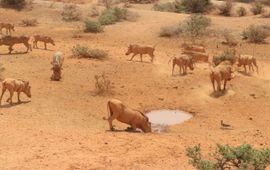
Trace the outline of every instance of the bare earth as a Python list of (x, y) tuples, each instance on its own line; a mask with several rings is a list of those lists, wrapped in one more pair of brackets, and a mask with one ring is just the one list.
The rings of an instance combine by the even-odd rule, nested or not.
[[(201, 63), (197, 65), (194, 71), (185, 76), (171, 76), (171, 65), (167, 64), (171, 56), (180, 53), (180, 46), (183, 41), (182, 37), (169, 39), (158, 37), (160, 27), (177, 23), (185, 19), (189, 15), (151, 11), (151, 5), (135, 5), (131, 10), (139, 13), (140, 17), (137, 22), (122, 22), (106, 27), (103, 34), (82, 33), (82, 22), (68, 23), (61, 21), (62, 3), (57, 3), (51, 8), (51, 2), (41, 1), (34, 1), (34, 10), (18, 12), (12, 10), (0, 9), (0, 21), (15, 23), (15, 31), (12, 35), (28, 35), (41, 34), (53, 37), (56, 42), (56, 46), (47, 45), (50, 50), (37, 49), (27, 54), (20, 54), (6, 55), (8, 49), (4, 46), (0, 47), (0, 61), (5, 67), (2, 77), (24, 78), (30, 81), (32, 88), (32, 97), (31, 102), (26, 96), (22, 95), (23, 104), (11, 106), (4, 102), (0, 109), (0, 169), (24, 170), (29, 169), (64, 169), (68, 170), (87, 169), (193, 169), (188, 163), (188, 159), (185, 155), (185, 148), (200, 143), (205, 155), (214, 151), (217, 143), (235, 145), (249, 143), (258, 148), (270, 146), (270, 48), (270, 44), (256, 45), (255, 55), (258, 59), (260, 74), (255, 73), (249, 76), (238, 73), (235, 79), (229, 82), (227, 94), (219, 98), (211, 97), (212, 87), (210, 82), (208, 65)], [(180, 125), (171, 126), (167, 133), (154, 134), (130, 133), (124, 131), (114, 132), (109, 131), (108, 123), (102, 119), (107, 113), (106, 102), (111, 98), (116, 98), (123, 101), (131, 107), (145, 111), (160, 109), (178, 109), (191, 112), (195, 118)], [(264, 19), (254, 16), (240, 17), (231, 17), (209, 16), (212, 20), (212, 29), (229, 28), (237, 32), (251, 24), (264, 24), (269, 23), (269, 19)], [(133, 43), (154, 45), (158, 42), (154, 64), (149, 63), (151, 58), (144, 56), (145, 63), (127, 61), (125, 54), (128, 44)], [(104, 61), (71, 58), (71, 48), (76, 44), (83, 44), (93, 48), (100, 48), (108, 51), (110, 55), (109, 59)], [(50, 82), (51, 70), (50, 62), (54, 52), (59, 50), (63, 52), (65, 56), (63, 79), (59, 82)], [(102, 96), (95, 96), (94, 76), (103, 72), (108, 76), (114, 87), (113, 94)], [(20, 21), (26, 18), (37, 18), (40, 24), (36, 27), (23, 27), (19, 26)], [(204, 41), (210, 54), (221, 52), (223, 50), (214, 48), (216, 43), (212, 37)], [(246, 54), (252, 54), (253, 45), (243, 43), (243, 48), (237, 49)], [(220, 119), (233, 126), (234, 130), (220, 130)], [(127, 126), (115, 121), (116, 129), (124, 130)], [(91, 5), (86, 2), (82, 7), (85, 16)], [(24, 45), (16, 45), (15, 49), (20, 52), (25, 50)], [(81, 38), (71, 38), (75, 35), (81, 35)], [(4, 101), (9, 96), (7, 92)], [(43, 43), (38, 45), (43, 48)]]

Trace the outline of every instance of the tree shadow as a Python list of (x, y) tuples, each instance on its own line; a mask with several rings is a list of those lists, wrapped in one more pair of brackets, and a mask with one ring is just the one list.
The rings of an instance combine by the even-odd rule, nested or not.
[(8, 103), (9, 104), (1, 105), (0, 108), (9, 108), (17, 106), (17, 105), (26, 104), (32, 101), (23, 101), (19, 103), (13, 103), (12, 105)]

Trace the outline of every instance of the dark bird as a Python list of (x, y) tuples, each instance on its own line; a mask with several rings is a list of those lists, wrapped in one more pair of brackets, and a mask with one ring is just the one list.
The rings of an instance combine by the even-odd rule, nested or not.
[(223, 120), (220, 121), (221, 125), (221, 128), (232, 128), (232, 126), (228, 124), (225, 124), (223, 121)]

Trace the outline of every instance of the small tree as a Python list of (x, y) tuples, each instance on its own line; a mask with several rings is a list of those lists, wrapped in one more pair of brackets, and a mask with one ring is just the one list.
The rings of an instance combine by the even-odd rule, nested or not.
[(69, 4), (71, 5), (65, 5), (63, 8), (62, 17), (64, 21), (79, 21), (81, 17), (81, 13), (77, 5), (73, 4)]
[(255, 15), (257, 15), (263, 13), (264, 9), (262, 4), (260, 2), (257, 2), (253, 3), (253, 4), (250, 10), (251, 10), (251, 12)]
[(110, 92), (112, 87), (111, 86), (111, 81), (109, 80), (108, 79), (103, 72), (101, 75), (96, 75), (94, 76), (95, 80), (95, 84), (96, 92), (98, 95), (105, 94)]
[(182, 32), (186, 37), (190, 38), (193, 43), (199, 38), (205, 35), (207, 29), (211, 24), (211, 20), (205, 16), (196, 14), (197, 15), (192, 15), (181, 24), (181, 28)]
[(249, 27), (242, 32), (242, 37), (244, 40), (248, 40), (249, 42), (256, 43), (264, 43), (266, 38), (269, 36), (269, 29), (266, 27), (262, 25), (250, 25)]

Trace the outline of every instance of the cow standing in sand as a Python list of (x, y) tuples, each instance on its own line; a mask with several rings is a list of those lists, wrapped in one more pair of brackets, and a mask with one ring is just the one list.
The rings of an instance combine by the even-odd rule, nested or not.
[(135, 131), (137, 127), (138, 128), (140, 129), (144, 132), (151, 132), (151, 124), (149, 121), (148, 117), (143, 113), (139, 111), (131, 109), (127, 107), (120, 101), (116, 99), (112, 99), (108, 101), (107, 105), (109, 113), (108, 112), (109, 116), (108, 119), (104, 118), (106, 120), (108, 120), (110, 129), (113, 130), (114, 130), (112, 123), (113, 120), (116, 119), (119, 121), (130, 125), (132, 130)]
[(28, 43), (30, 38), (26, 36), (21, 36), (17, 37), (13, 36), (2, 36), (4, 37), (0, 38), (0, 46), (3, 45), (9, 46), (9, 53), (10, 55), (13, 50), (13, 46), (16, 44), (24, 44), (27, 49), (26, 53), (30, 50), (31, 52), (32, 48), (31, 50), (31, 45)]
[(18, 98), (18, 103), (20, 103), (21, 102), (20, 97), (20, 93), (22, 92), (26, 94), (30, 99), (31, 97), (31, 86), (30, 86), (28, 81), (25, 81), (20, 79), (6, 78), (2, 83), (2, 92), (0, 100), (0, 106), (1, 104), (2, 98), (6, 90), (8, 90), (10, 93), (10, 97), (6, 100), (11, 104), (13, 104), (12, 99), (14, 92), (17, 92)]
[[(224, 81), (223, 90), (224, 92), (226, 89), (226, 85), (228, 80), (229, 82), (233, 77), (233, 66), (227, 62), (223, 62), (225, 63), (221, 63), (217, 66), (213, 68), (211, 66), (210, 78), (213, 88), (214, 92), (218, 91), (219, 93), (221, 90), (221, 85), (222, 81)], [(217, 90), (215, 87), (215, 81), (217, 84)]]
[(238, 60), (238, 65), (237, 63), (238, 67), (239, 67), (243, 66), (245, 71), (245, 73), (247, 73), (247, 69), (246, 66), (249, 66), (249, 71), (251, 71), (251, 68), (254, 73), (254, 69), (253, 66), (257, 67), (256, 68), (257, 74), (258, 72), (258, 67), (256, 58), (251, 55), (239, 55)]
[(6, 29), (6, 33), (7, 35), (11, 35), (11, 31), (15, 31), (14, 27), (15, 26), (9, 23), (0, 23), (0, 27), (1, 33), (2, 35), (2, 29), (5, 28)]
[(141, 63), (142, 61), (142, 55), (144, 54), (148, 54), (151, 58), (151, 62), (153, 62), (154, 58), (155, 45), (154, 47), (146, 46), (141, 46), (134, 44), (133, 45), (129, 45), (128, 50), (126, 53), (126, 55), (128, 55), (132, 53), (133, 53), (132, 58), (131, 56), (130, 61), (133, 60), (134, 57), (139, 54), (141, 59)]
[[(183, 69), (183, 74), (186, 74), (187, 72), (187, 67), (191, 68), (190, 69), (190, 70), (194, 70), (194, 62), (191, 56), (186, 55), (182, 55), (178, 57), (174, 57), (172, 60), (172, 76), (174, 72), (175, 65), (178, 65), (180, 70), (180, 75), (182, 72)], [(169, 62), (171, 61), (170, 59)]]
[(46, 51), (47, 49), (47, 45), (48, 43), (53, 45), (54, 46), (55, 46), (55, 42), (54, 41), (51, 37), (38, 35), (36, 35), (32, 38), (34, 38), (33, 44), (33, 48), (37, 48), (36, 49), (38, 48), (37, 43), (40, 41), (44, 43), (44, 47)]
[(51, 63), (53, 67), (52, 66), (53, 73), (51, 77), (51, 80), (54, 80), (59, 81), (61, 79), (62, 67), (64, 60), (64, 58), (62, 52), (56, 52), (53, 57), (53, 61)]

